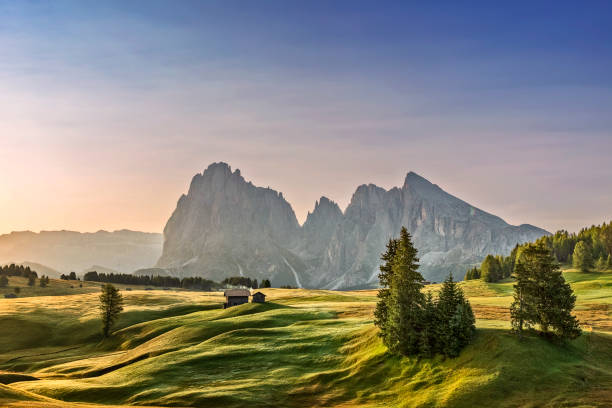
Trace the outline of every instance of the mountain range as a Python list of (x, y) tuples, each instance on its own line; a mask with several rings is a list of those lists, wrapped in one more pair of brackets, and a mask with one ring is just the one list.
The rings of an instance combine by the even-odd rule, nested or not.
[(14, 263), (28, 265), (40, 275), (44, 274), (52, 277), (58, 277), (62, 273), (67, 273), (74, 271), (80, 274), (89, 270), (96, 270), (102, 272), (115, 272), (130, 273), (135, 270), (153, 265), (159, 258), (161, 254), (163, 239), (162, 235), (157, 233), (148, 233), (124, 230), (110, 232), (106, 231), (100, 231), (93, 233), (83, 233), (71, 231), (42, 231), (38, 233), (29, 231), (13, 232), (9, 234), (0, 235), (0, 264)]
[(427, 280), (438, 281), (451, 272), (461, 278), (466, 268), (479, 262), (487, 254), (508, 254), (516, 244), (534, 240), (549, 232), (531, 225), (514, 226), (451, 195), (414, 172), (408, 173), (402, 186), (387, 190), (372, 184), (358, 186), (344, 212), (329, 198), (321, 197), (303, 225), (299, 224), (291, 206), (278, 191), (268, 188), (258, 187), (245, 180), (239, 170), (232, 171), (227, 163), (213, 163), (204, 172), (193, 177), (188, 193), (180, 197), (175, 210), (165, 226), (163, 250), (156, 267), (174, 276), (203, 276), (209, 279), (220, 280), (228, 276), (242, 275), (260, 279), (271, 279), (273, 284), (334, 289), (360, 288), (376, 286), (380, 255), (389, 239), (398, 236), (401, 226), (407, 227), (419, 252), (421, 271)]

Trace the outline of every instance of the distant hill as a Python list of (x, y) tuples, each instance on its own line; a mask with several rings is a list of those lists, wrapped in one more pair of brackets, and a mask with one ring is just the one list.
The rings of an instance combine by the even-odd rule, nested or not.
[(91, 267), (83, 269), (80, 274), (82, 275), (86, 273), (86, 272), (95, 271), (99, 273), (111, 274), (111, 273), (115, 274), (120, 273), (120, 272), (114, 269), (108, 268), (104, 266), (98, 265), (92, 265)]
[(421, 260), (421, 270), (427, 279), (438, 281), (451, 271), (462, 276), (467, 266), (479, 261), (488, 253), (507, 254), (516, 244), (534, 240), (549, 232), (530, 225), (511, 226), (500, 218), (479, 209), (445, 192), (439, 187), (413, 172), (408, 173), (402, 186), (386, 190), (372, 184), (359, 186), (344, 213), (334, 202), (324, 197), (317, 201), (313, 212), (309, 214), (303, 226), (299, 225), (290, 204), (275, 190), (255, 186), (243, 178), (239, 170), (233, 171), (226, 163), (213, 163), (201, 174), (194, 176), (187, 194), (182, 196), (164, 230), (164, 250), (156, 266), (175, 276), (202, 276), (209, 279), (220, 280), (228, 276), (243, 275), (259, 279), (270, 278), (274, 284), (337, 289), (377, 286), (379, 258), (389, 238), (398, 236), (401, 227), (406, 226), (412, 235)]
[(16, 263), (24, 266), (28, 266), (34, 271), (36, 271), (39, 277), (43, 275), (47, 276), (51, 278), (58, 278), (61, 276), (61, 272), (42, 264), (34, 262), (29, 262), (25, 261), (27, 262), (22, 262)]
[(70, 231), (14, 232), (0, 236), (0, 264), (12, 263), (29, 264), (42, 264), (39, 268), (33, 267), (38, 273), (43, 274), (37, 269), (50, 268), (45, 274), (55, 277), (62, 273), (68, 273), (72, 271), (79, 273), (96, 268), (128, 273), (141, 268), (151, 267), (160, 258), (162, 246), (162, 234), (148, 233), (125, 230), (111, 232), (101, 231), (93, 233), (83, 233)]

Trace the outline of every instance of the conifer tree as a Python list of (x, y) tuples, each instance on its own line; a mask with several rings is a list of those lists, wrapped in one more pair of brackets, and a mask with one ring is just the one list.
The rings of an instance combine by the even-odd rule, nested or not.
[(569, 284), (565, 282), (561, 272), (557, 264), (548, 266), (552, 269), (540, 279), (540, 291), (538, 313), (539, 315), (538, 322), (542, 330), (546, 334), (551, 333), (563, 339), (573, 339), (581, 335), (581, 331), (578, 320), (571, 314), (575, 305), (576, 298)]
[(612, 268), (612, 254), (609, 254), (607, 258), (607, 262), (606, 265), (608, 269)]
[(116, 321), (120, 312), (123, 310), (123, 300), (122, 296), (114, 286), (110, 284), (106, 284), (102, 286), (102, 292), (99, 298), (100, 302), (100, 309), (103, 325), (103, 333), (104, 337), (108, 337), (110, 330)]
[(605, 260), (603, 255), (601, 255), (595, 264), (595, 268), (599, 271), (603, 271), (606, 269), (607, 265), (606, 258)]
[(431, 291), (425, 295), (422, 320), (423, 318), (423, 326), (420, 335), (419, 354), (425, 357), (429, 357), (439, 351), (438, 340), (438, 335), (440, 323), (439, 318), (433, 296)]
[(593, 266), (593, 262), (591, 250), (590, 246), (584, 241), (581, 241), (576, 244), (572, 258), (573, 258), (573, 266), (578, 269), (582, 272), (588, 272)]
[(576, 298), (570, 286), (565, 281), (551, 251), (544, 244), (528, 244), (525, 248), (521, 257), (517, 263), (515, 269), (516, 284), (514, 286), (514, 300), (511, 306), (512, 329), (521, 336), (524, 329), (539, 325), (544, 334), (554, 334), (561, 338), (574, 338), (580, 335), (580, 330), (577, 320), (571, 313), (574, 307)]
[(425, 296), (421, 291), (424, 285), (424, 279), (418, 271), (418, 264), (417, 251), (411, 241), (411, 237), (406, 228), (402, 227), (395, 256), (392, 265), (392, 275), (390, 285), (388, 319), (385, 329), (387, 333), (383, 335), (383, 340), (391, 352), (407, 355), (419, 354), (421, 338), (421, 331), (423, 327), (423, 311), (425, 300)]
[(34, 275), (32, 274), (30, 274), (28, 278), (28, 286), (33, 287), (35, 285), (36, 281), (36, 279)]
[(519, 245), (518, 242), (512, 250), (509, 257), (510, 258), (511, 270), (511, 275), (514, 270), (514, 267), (516, 263), (519, 250)]
[[(379, 335), (384, 339), (389, 333), (386, 326), (388, 319), (388, 313), (390, 297), (390, 287), (393, 270), (393, 262), (396, 255), (399, 240), (395, 239), (390, 239), (386, 246), (386, 250), (381, 256), (382, 263), (379, 268), (380, 272), (378, 276), (380, 284), (380, 288), (377, 295), (379, 299), (374, 314), (375, 319), (374, 322), (380, 329)], [(382, 340), (386, 342), (388, 340)]]
[(8, 278), (4, 275), (0, 275), (0, 287), (6, 287), (8, 284)]
[(469, 344), (475, 332), (475, 319), (470, 305), (464, 295), (462, 290), (458, 287), (451, 274), (444, 282), (440, 292), (436, 306), (437, 314), (438, 329), (436, 338), (439, 350), (444, 354), (452, 357), (457, 356), (462, 348)]
[(483, 261), (480, 268), (481, 274), (481, 278), (486, 282), (497, 282), (502, 279), (503, 275), (501, 266), (498, 259), (492, 255), (487, 255)]
[(513, 302), (510, 309), (512, 330), (521, 338), (524, 329), (531, 328), (531, 323), (534, 319), (535, 312), (532, 306), (534, 302), (531, 300), (532, 291), (532, 282), (529, 275), (529, 270), (526, 264), (526, 260), (522, 258), (517, 261), (514, 270), (514, 277), (516, 281), (514, 286)]

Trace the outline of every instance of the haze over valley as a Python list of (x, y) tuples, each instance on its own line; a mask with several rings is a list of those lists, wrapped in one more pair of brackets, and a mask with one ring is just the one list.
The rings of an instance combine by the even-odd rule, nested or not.
[(261, 280), (269, 279), (276, 285), (291, 285), (299, 287), (338, 289), (377, 287), (381, 252), (387, 241), (398, 234), (401, 227), (407, 226), (419, 250), (422, 273), (428, 280), (441, 281), (450, 271), (460, 277), (467, 268), (477, 264), (489, 253), (507, 255), (516, 244), (533, 241), (549, 232), (531, 225), (514, 226), (449, 194), (416, 173), (408, 172), (401, 186), (386, 190), (372, 184), (363, 184), (356, 189), (347, 208), (343, 212), (336, 203), (325, 197), (319, 199), (303, 224), (299, 224), (290, 203), (277, 190), (255, 186), (227, 164), (220, 162), (211, 164), (203, 173), (194, 176), (187, 194), (181, 197), (164, 230), (164, 235), (123, 230), (112, 232), (83, 233), (64, 231), (34, 233), (18, 232), (0, 236), (0, 263), (35, 263), (48, 268), (45, 274), (54, 277), (74, 271), (81, 275), (88, 271), (123, 273), (151, 273), (182, 277), (200, 277), (220, 281), (230, 276), (247, 276)]

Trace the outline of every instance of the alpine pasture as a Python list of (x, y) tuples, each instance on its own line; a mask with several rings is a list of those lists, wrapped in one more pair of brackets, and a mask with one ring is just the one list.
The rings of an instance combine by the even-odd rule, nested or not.
[[(471, 407), (477, 406), (524, 407), (599, 407), (612, 406), (612, 272), (582, 273), (569, 269), (563, 272), (577, 295), (576, 311), (584, 334), (570, 343), (556, 344), (534, 335), (520, 340), (510, 333), (508, 308), (512, 300), (513, 282), (490, 283), (474, 280), (460, 283), (471, 303), (477, 318), (476, 340), (456, 358), (419, 359), (390, 356), (378, 337), (372, 315), (377, 298), (375, 290), (337, 291), (294, 289), (264, 289), (266, 304), (246, 304), (223, 310), (223, 293), (156, 289), (118, 285), (124, 298), (124, 309), (110, 338), (102, 339), (98, 306), (99, 284), (52, 280), (47, 288), (29, 287), (12, 276), (8, 287), (0, 289), (0, 297), (17, 284), (23, 287), (17, 299), (0, 299), (0, 405), (13, 407), (164, 406), (222, 407), (419, 407), (426, 406)], [(426, 290), (436, 290), (440, 285), (427, 285)]]

